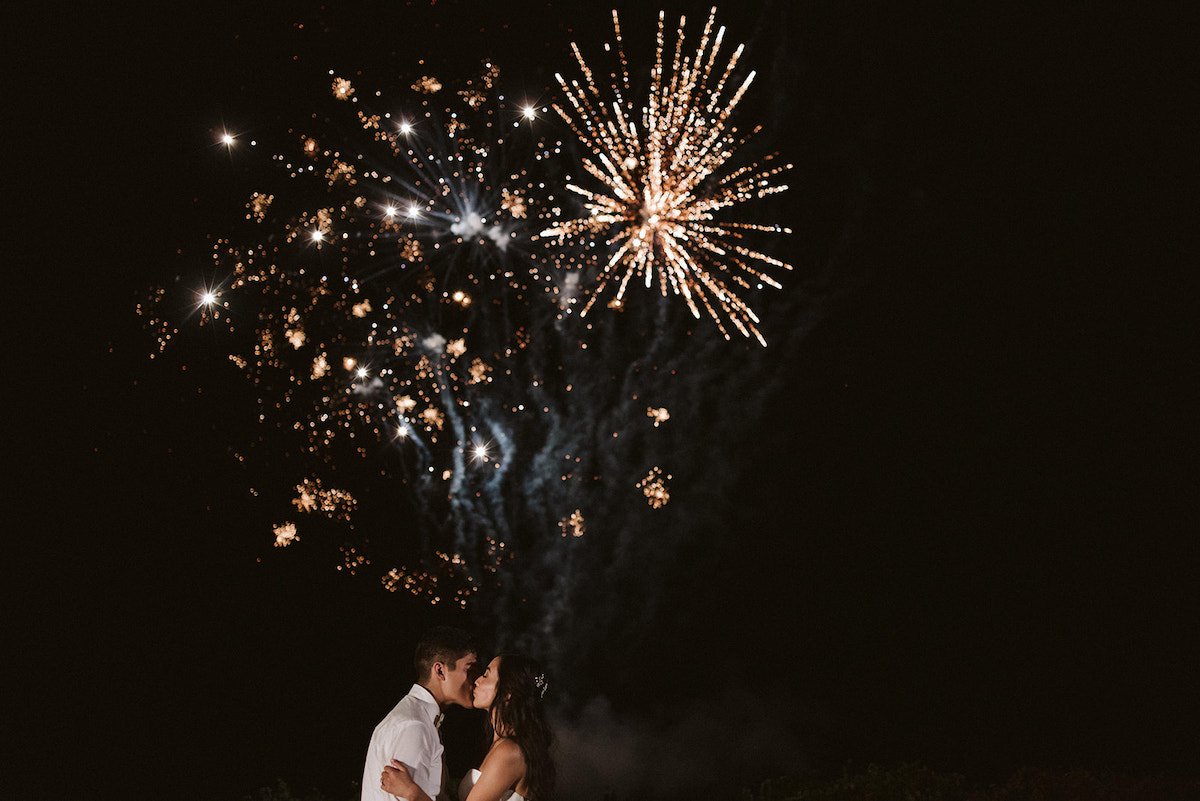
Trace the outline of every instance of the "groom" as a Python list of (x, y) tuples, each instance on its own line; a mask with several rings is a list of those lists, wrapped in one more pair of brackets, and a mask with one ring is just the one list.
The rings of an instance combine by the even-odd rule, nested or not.
[(361, 801), (393, 801), (393, 797), (380, 788), (380, 778), (384, 768), (394, 758), (402, 762), (414, 780), (433, 800), (443, 791), (443, 750), (438, 729), (442, 717), (441, 710), (452, 704), (472, 708), (473, 681), (477, 676), (477, 649), (470, 635), (458, 628), (438, 627), (429, 631), (417, 645), (414, 662), (418, 679), (409, 692), (375, 728), (368, 748), (361, 789)]

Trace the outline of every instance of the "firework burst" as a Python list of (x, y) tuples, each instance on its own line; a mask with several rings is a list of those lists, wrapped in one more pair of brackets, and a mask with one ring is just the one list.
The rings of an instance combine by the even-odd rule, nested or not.
[(612, 281), (619, 283), (612, 303), (619, 306), (632, 279), (641, 276), (649, 288), (656, 278), (662, 295), (674, 292), (683, 298), (694, 317), (699, 318), (701, 305), (728, 339), (726, 320), (740, 333), (766, 343), (756, 324), (760, 319), (737, 292), (767, 285), (777, 288), (781, 285), (764, 271), (767, 267), (788, 270), (790, 266), (747, 245), (745, 239), (751, 232), (789, 232), (779, 226), (717, 220), (717, 214), (745, 202), (787, 189), (774, 179), (791, 165), (750, 164), (733, 169), (731, 159), (745, 140), (729, 120), (753, 80), (752, 71), (731, 94), (726, 92), (745, 45), (738, 45), (723, 68), (717, 69), (725, 28), (714, 31), (716, 8), (711, 11), (694, 56), (684, 56), (685, 18), (681, 18), (669, 73), (665, 70), (665, 14), (660, 13), (648, 102), (638, 110), (630, 98), (632, 91), (618, 17), (612, 12), (621, 79), (602, 91), (577, 45), (572, 45), (583, 78), (569, 81), (556, 74), (567, 102), (554, 106), (588, 151), (581, 163), (600, 186), (592, 190), (571, 183), (568, 188), (583, 198), (587, 215), (550, 226), (540, 235), (561, 243), (604, 235), (612, 252), (581, 315), (586, 314)]
[[(677, 46), (674, 78), (663, 80), (661, 47), (654, 76), (658, 90), (635, 125), (625, 68), (612, 112), (603, 111), (590, 72), (572, 107), (588, 161), (572, 158), (524, 93), (505, 98), (492, 62), (468, 81), (413, 72), (383, 94), (362, 77), (323, 76), (311, 113), (285, 132), (223, 145), (245, 169), (238, 218), (212, 243), (207, 279), (173, 293), (156, 289), (141, 308), (160, 354), (167, 347), (217, 349), (255, 389), (261, 433), (236, 452), (256, 495), (278, 508), (270, 541), (291, 553), (336, 545), (338, 568), (427, 602), (499, 610), (545, 645), (560, 642), (581, 599), (609, 588), (580, 581), (605, 564), (636, 565), (673, 547), (667, 517), (687, 518), (689, 502), (708, 503), (712, 462), (686, 456), (712, 428), (702, 412), (725, 397), (761, 389), (755, 370), (770, 351), (722, 340), (715, 327), (678, 325), (703, 306), (720, 325), (759, 337), (752, 312), (727, 288), (772, 281), (749, 263), (778, 264), (753, 252), (747, 240), (774, 227), (718, 222), (712, 217), (749, 197), (770, 194), (776, 169), (730, 167), (736, 131), (725, 124), (747, 84), (722, 101), (737, 60), (714, 72), (721, 38), (710, 21), (698, 58), (684, 62)], [(664, 294), (601, 323), (570, 312), (584, 303), (595, 270), (624, 287), (634, 274), (659, 275)], [(585, 219), (560, 222), (579, 202), (563, 188), (586, 169), (606, 188), (583, 197), (592, 205)], [(554, 247), (555, 238), (582, 240), (612, 228), (615, 260), (595, 247)], [(732, 426), (747, 415), (740, 407), (721, 419)], [(668, 288), (689, 300), (676, 304)]]
[[(326, 519), (354, 532), (362, 512), (359, 496), (395, 494), (396, 478), (413, 513), (393, 536), (356, 536), (342, 548), (344, 568), (353, 574), (376, 562), (403, 562), (384, 575), (385, 587), (462, 605), (496, 566), (511, 533), (501, 488), (518, 452), (513, 432), (542, 427), (553, 406), (540, 390), (557, 361), (536, 335), (562, 318), (557, 273), (531, 254), (530, 237), (554, 201), (551, 159), (561, 144), (539, 134), (538, 108), (504, 99), (496, 65), (486, 61), (480, 74), (466, 81), (444, 82), (423, 74), (394, 102), (333, 73), (323, 108), (253, 162), (251, 191), (239, 229), (214, 240), (211, 257), (215, 279), (187, 299), (188, 315), (213, 330), (234, 366), (258, 388), (261, 424), (273, 430), (272, 450), (283, 442), (294, 492), (291, 513)], [(180, 332), (166, 321), (171, 301), (157, 289), (139, 309), (158, 338), (158, 353)], [(299, 529), (314, 524), (287, 521), (274, 528), (277, 547), (300, 541)], [(389, 490), (354, 478), (353, 464), (372, 465)]]

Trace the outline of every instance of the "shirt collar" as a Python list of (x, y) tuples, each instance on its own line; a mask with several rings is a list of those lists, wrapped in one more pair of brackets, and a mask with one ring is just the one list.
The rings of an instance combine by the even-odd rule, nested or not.
[(429, 717), (431, 721), (435, 721), (441, 712), (440, 707), (429, 690), (420, 684), (414, 684), (409, 694), (419, 701), (428, 712)]

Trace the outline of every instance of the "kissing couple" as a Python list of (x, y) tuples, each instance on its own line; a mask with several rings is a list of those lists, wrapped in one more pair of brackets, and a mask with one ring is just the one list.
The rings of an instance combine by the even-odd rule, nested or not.
[(468, 632), (448, 627), (436, 627), (425, 634), (416, 647), (414, 662), (417, 680), (409, 692), (375, 728), (367, 752), (361, 789), (361, 801), (448, 801), (444, 752), (439, 731), (443, 710), (453, 704), (487, 711), (486, 726), (490, 747), (479, 768), (469, 771), (459, 786), (459, 801), (553, 801), (555, 770), (549, 751), (551, 736), (542, 701), (548, 685), (542, 668), (533, 660), (517, 653), (500, 654), (481, 670), (477, 647)]

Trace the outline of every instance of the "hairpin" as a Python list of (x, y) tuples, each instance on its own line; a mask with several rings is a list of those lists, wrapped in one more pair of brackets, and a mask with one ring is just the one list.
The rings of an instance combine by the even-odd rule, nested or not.
[(533, 680), (535, 685), (539, 692), (539, 698), (544, 698), (546, 692), (549, 686), (544, 673), (535, 676)]

